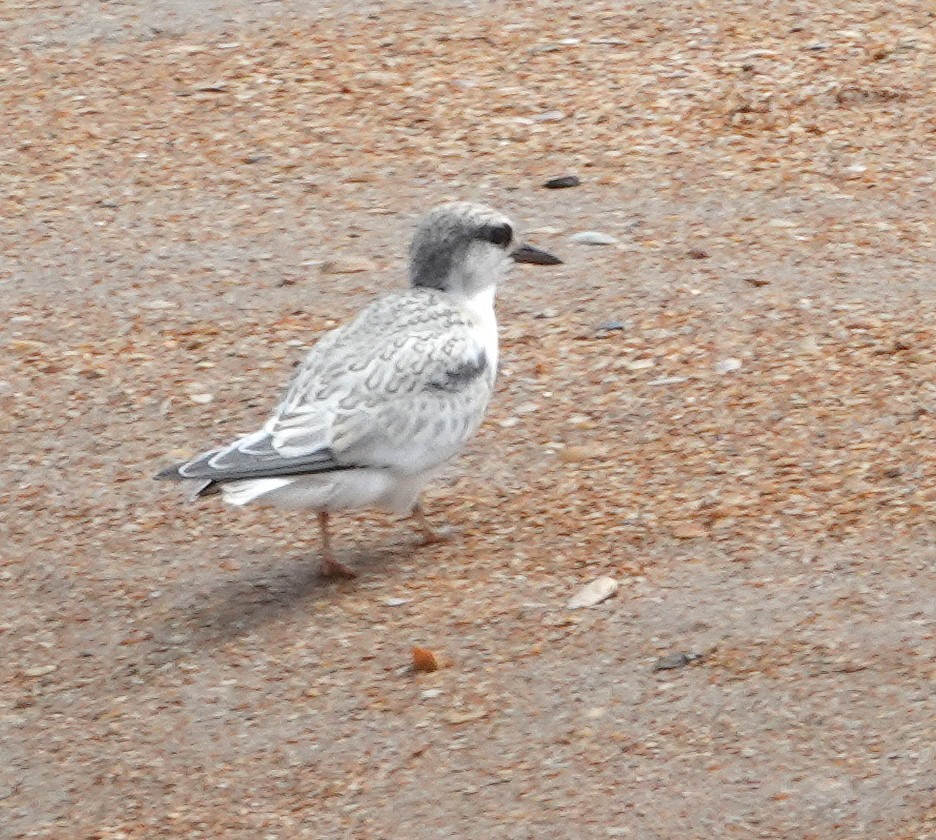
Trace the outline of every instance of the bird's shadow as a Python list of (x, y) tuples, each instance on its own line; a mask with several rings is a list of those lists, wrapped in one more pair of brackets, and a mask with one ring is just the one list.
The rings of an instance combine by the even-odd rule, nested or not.
[(341, 552), (340, 561), (353, 567), (359, 576), (355, 578), (331, 578), (321, 575), (319, 556), (245, 556), (241, 569), (233, 573), (218, 570), (219, 581), (207, 591), (201, 589), (185, 596), (151, 629), (155, 664), (164, 664), (181, 659), (194, 652), (218, 647), (270, 625), (287, 621), (298, 613), (314, 615), (317, 605), (334, 602), (351, 593), (363, 583), (392, 575), (398, 570), (399, 564), (417, 551), (418, 547), (402, 542)]

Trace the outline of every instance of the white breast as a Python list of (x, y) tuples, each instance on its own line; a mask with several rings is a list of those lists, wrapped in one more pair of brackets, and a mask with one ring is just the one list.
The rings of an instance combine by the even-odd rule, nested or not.
[(469, 298), (464, 298), (460, 303), (468, 312), (477, 328), (477, 336), (484, 349), (487, 358), (492, 370), (496, 370), (498, 361), (499, 346), (498, 337), (498, 329), (494, 305), (496, 288), (491, 286)]

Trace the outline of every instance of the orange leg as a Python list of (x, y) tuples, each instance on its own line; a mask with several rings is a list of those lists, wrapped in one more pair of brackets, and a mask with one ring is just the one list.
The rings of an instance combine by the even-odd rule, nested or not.
[(334, 558), (331, 546), (331, 539), (329, 529), (329, 512), (318, 512), (318, 519), (322, 540), (322, 574), (327, 577), (342, 577), (351, 578), (356, 577), (356, 573), (349, 567)]
[(426, 517), (421, 505), (418, 501), (412, 512), (412, 516), (415, 521), (415, 526), (422, 538), (421, 545), (430, 545), (436, 543), (447, 541), (451, 536), (451, 529), (433, 529)]

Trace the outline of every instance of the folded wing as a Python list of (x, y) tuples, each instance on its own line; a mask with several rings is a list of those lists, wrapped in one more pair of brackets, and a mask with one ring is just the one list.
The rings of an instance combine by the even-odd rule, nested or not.
[(159, 474), (163, 478), (232, 481), (378, 467), (416, 473), (431, 468), (456, 454), (480, 424), (490, 398), (495, 372), (465, 315), (428, 289), (416, 295), (410, 292), (381, 299), (363, 311), (355, 321), (324, 336), (308, 354), (276, 412), (260, 431)]

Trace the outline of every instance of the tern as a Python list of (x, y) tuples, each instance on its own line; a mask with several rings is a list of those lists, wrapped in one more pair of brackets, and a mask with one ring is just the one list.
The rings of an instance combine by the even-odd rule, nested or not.
[(354, 571), (335, 558), (328, 520), (334, 512), (374, 507), (413, 517), (426, 543), (440, 539), (428, 523), (418, 499), (424, 487), (443, 466), (461, 452), (483, 420), (493, 392), (498, 361), (498, 331), (494, 305), (497, 288), (514, 262), (553, 265), (562, 261), (548, 252), (517, 241), (513, 222), (499, 212), (477, 203), (457, 202), (435, 207), (419, 221), (409, 252), (409, 288), (379, 296), (348, 323), (322, 335), (296, 371), (283, 399), (260, 430), (161, 471), (155, 478), (191, 482), (194, 498), (220, 492), (224, 502), (239, 506), (250, 503), (316, 511), (322, 542), (322, 570), (325, 575), (354, 576)]

